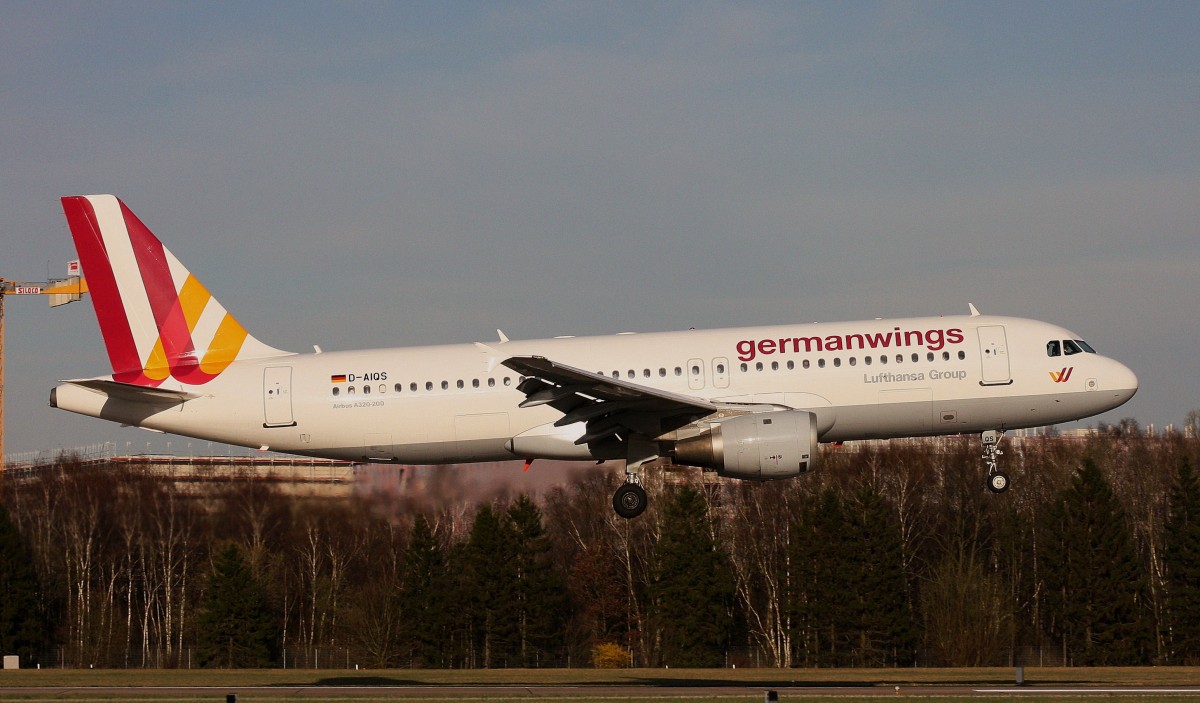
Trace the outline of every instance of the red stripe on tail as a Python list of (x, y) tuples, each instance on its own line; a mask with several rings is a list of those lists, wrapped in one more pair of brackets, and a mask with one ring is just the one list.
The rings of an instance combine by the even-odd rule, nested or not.
[(85, 196), (70, 196), (61, 199), (67, 221), (83, 268), (88, 278), (89, 291), (116, 381), (141, 385), (156, 386), (160, 383), (146, 377), (120, 293), (92, 204)]

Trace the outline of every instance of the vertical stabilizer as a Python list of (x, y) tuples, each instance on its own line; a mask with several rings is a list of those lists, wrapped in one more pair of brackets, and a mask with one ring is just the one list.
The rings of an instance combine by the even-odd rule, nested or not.
[(247, 331), (120, 200), (110, 194), (62, 197), (64, 211), (87, 279), (91, 296), (113, 370), (114, 381), (156, 387), (170, 377), (193, 386), (211, 381), (235, 360), (279, 356), (287, 353), (262, 344)]

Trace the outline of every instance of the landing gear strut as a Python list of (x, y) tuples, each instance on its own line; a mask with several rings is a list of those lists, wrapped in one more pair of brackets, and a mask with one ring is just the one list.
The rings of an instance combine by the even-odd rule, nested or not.
[(1003, 453), (999, 446), (1000, 441), (1003, 435), (1003, 431), (988, 430), (982, 433), (983, 458), (987, 466), (988, 472), (987, 483), (989, 490), (997, 494), (1005, 492), (1009, 488), (1010, 480), (1007, 474), (999, 470), (997, 464), (997, 457)]

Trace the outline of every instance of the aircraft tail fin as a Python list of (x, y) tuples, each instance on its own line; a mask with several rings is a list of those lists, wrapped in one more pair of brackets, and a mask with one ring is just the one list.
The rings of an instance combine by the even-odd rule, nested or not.
[(279, 356), (289, 353), (268, 346), (255, 339), (121, 201), (111, 194), (62, 197), (64, 212), (89, 285), (89, 291), (112, 366), (114, 381), (155, 388), (169, 378), (195, 386), (213, 380), (235, 360)]

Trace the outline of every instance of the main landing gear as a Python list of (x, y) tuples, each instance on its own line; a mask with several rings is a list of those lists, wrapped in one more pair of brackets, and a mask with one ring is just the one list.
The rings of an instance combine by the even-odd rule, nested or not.
[(1009, 476), (997, 468), (997, 457), (1003, 453), (999, 446), (1000, 441), (1003, 436), (1003, 431), (988, 430), (982, 433), (983, 458), (988, 468), (987, 487), (994, 493), (999, 494), (1008, 490), (1010, 483)]
[(637, 481), (639, 476), (635, 473), (627, 476), (627, 481), (615, 493), (613, 499), (613, 507), (616, 513), (622, 518), (629, 519), (637, 517), (646, 509), (648, 501), (647, 493)]
[(643, 440), (635, 437), (629, 440), (627, 447), (626, 475), (624, 484), (615, 491), (613, 498), (613, 508), (620, 517), (630, 519), (637, 517), (644, 512), (648, 504), (648, 496), (641, 484), (640, 473), (641, 466), (658, 457), (657, 445), (651, 441)]

